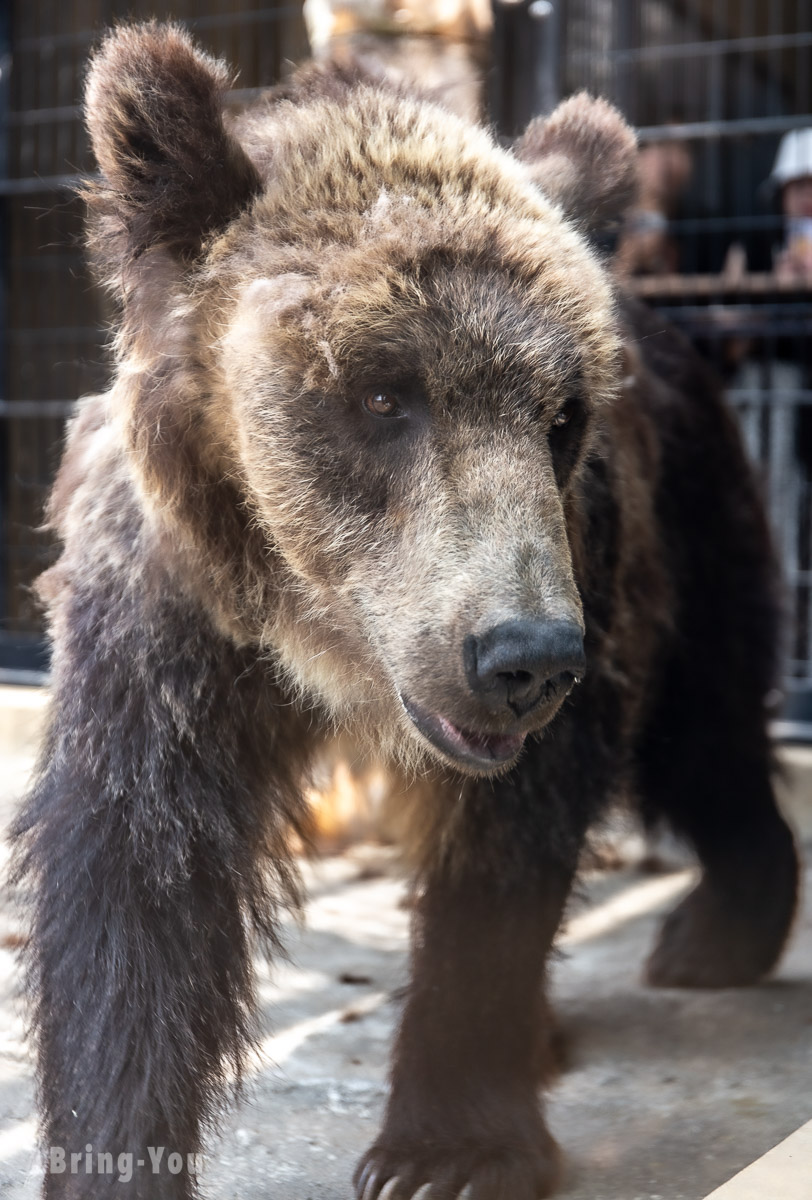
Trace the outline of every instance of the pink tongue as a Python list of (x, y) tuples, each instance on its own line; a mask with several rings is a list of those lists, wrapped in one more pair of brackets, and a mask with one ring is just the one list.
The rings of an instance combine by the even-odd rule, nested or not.
[(438, 715), (438, 720), (443, 732), (450, 742), (461, 749), (477, 752), (485, 752), (494, 757), (502, 757), (515, 752), (521, 747), (525, 735), (517, 734), (512, 735), (502, 734), (486, 735), (462, 731), (444, 717)]

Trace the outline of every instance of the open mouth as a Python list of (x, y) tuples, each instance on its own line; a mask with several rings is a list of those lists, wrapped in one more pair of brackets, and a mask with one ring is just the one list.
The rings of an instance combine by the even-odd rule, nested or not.
[(510, 763), (516, 758), (524, 743), (527, 734), (486, 734), (461, 729), (442, 715), (422, 710), (406, 697), (401, 696), (401, 701), (406, 712), (420, 733), (437, 749), (456, 763), (479, 769), (490, 769)]

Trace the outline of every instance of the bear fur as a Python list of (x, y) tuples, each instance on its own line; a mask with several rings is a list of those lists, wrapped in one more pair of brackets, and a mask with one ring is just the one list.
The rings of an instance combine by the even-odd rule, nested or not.
[[(666, 924), (646, 969), (654, 985), (723, 986), (756, 981), (776, 963), (794, 912), (798, 869), (793, 840), (774, 802), (764, 700), (776, 681), (778, 606), (769, 539), (736, 432), (707, 371), (675, 333), (619, 296), (587, 233), (620, 214), (634, 192), (635, 139), (610, 106), (579, 95), (528, 130), (513, 152), (438, 106), (346, 69), (311, 68), (237, 119), (223, 115), (228, 73), (171, 24), (117, 30), (91, 62), (86, 112), (101, 176), (87, 184), (92, 254), (119, 307), (112, 389), (80, 404), (49, 508), (64, 549), (41, 583), (53, 634), (53, 707), (46, 747), (15, 833), (17, 873), (32, 895), (28, 968), (45, 1144), (76, 1150), (197, 1152), (256, 1037), (251, 957), (257, 935), (275, 946), (279, 908), (301, 900), (293, 849), (309, 828), (302, 787), (318, 744), (340, 730), (405, 779), (403, 825), (418, 884), (411, 983), (395, 1049), (384, 1127), (355, 1175), (358, 1197), (408, 1197), (430, 1181), (433, 1199), (536, 1200), (555, 1189), (559, 1159), (538, 1101), (550, 1026), (543, 995), (545, 968), (588, 826), (621, 791), (636, 794), (649, 821), (665, 817), (696, 849), (704, 874)], [(115, 1183), (113, 1177), (45, 1173), (45, 1197), (186, 1199), (197, 1185), (188, 1171)]]

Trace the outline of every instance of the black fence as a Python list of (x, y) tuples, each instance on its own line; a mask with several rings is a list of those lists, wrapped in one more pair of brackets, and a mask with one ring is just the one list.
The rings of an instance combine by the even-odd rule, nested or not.
[(0, 388), (0, 680), (36, 681), (45, 677), (48, 655), (32, 583), (54, 555), (51, 539), (41, 528), (44, 503), (60, 452), (65, 422), (77, 397), (103, 389), (109, 376), (108, 314), (88, 275), (81, 247), (82, 207), (71, 187), (92, 165), (79, 107), (85, 61), (100, 33), (119, 20), (170, 16), (188, 26), (209, 51), (239, 65), (237, 101), (247, 100), (308, 54), (301, 4), (272, 4), (242, 0), (178, 0), (170, 5), (123, 0), (15, 0), (0, 12)]
[[(812, 130), (812, 0), (494, 0), (492, 60), (486, 88), (492, 119), (507, 138), (565, 95), (584, 87), (615, 101), (639, 132), (645, 180), (641, 206), (617, 241), (617, 262), (629, 286), (684, 329), (722, 372), (752, 455), (762, 473), (769, 510), (784, 565), (792, 620), (786, 667), (787, 733), (812, 732), (812, 262), (812, 228), (787, 213), (788, 190), (771, 178), (782, 139), (794, 131), (803, 152), (805, 130)], [(99, 31), (121, 17), (172, 16), (187, 23), (210, 50), (239, 65), (246, 94), (281, 77), (286, 63), (304, 58), (307, 49), (300, 5), (263, 7), (241, 2), (176, 3), (169, 7), (84, 0), (42, 0), (35, 6), (16, 0), (0, 28), (0, 198), (3, 235), (0, 301), (0, 505), (0, 672), (46, 669), (40, 617), (29, 586), (53, 551), (46, 536), (36, 532), (65, 421), (74, 397), (103, 387), (106, 377), (106, 316), (87, 278), (79, 243), (81, 210), (65, 185), (90, 163), (77, 108), (84, 59)]]

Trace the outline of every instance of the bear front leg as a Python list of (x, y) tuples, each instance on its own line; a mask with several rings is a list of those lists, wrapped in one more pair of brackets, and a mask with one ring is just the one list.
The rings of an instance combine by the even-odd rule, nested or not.
[(53, 717), (39, 776), (16, 828), (17, 877), (29, 896), (32, 912), (28, 966), (45, 1154), (45, 1198), (95, 1200), (123, 1196), (153, 1200), (184, 1200), (194, 1194), (202, 1132), (236, 1082), (254, 1035), (252, 931), (274, 938), (274, 908), (296, 891), (284, 840), (297, 815), (291, 730), (279, 731), (280, 709), (265, 671), (215, 632), (202, 614), (169, 592), (147, 602), (132, 589), (112, 581), (75, 590), (62, 600), (57, 620)]
[(543, 997), (545, 962), (571, 884), (572, 870), (550, 861), (526, 863), (515, 874), (508, 859), (501, 874), (482, 863), (468, 860), (435, 872), (428, 880), (415, 919), (412, 982), (395, 1049), (391, 1092), (382, 1133), (360, 1163), (354, 1178), (359, 1199), (376, 1200), (388, 1183), (387, 1200), (405, 1200), (430, 1181), (432, 1200), (454, 1200), (467, 1184), (469, 1200), (537, 1200), (552, 1193), (559, 1175), (559, 1153), (543, 1119), (538, 1093), (550, 1036)]

